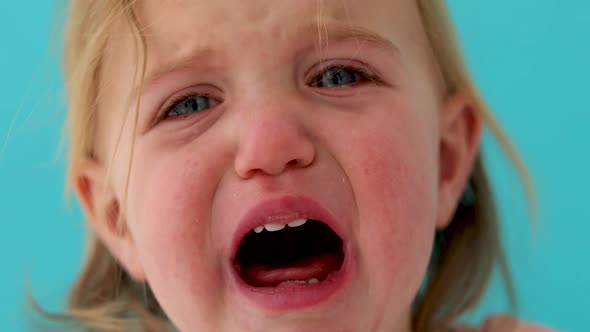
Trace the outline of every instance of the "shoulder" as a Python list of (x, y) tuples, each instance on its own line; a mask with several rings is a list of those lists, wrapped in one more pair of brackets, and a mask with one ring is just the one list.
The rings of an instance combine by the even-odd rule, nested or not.
[(507, 316), (494, 316), (488, 319), (487, 319), (483, 326), (482, 332), (558, 332), (546, 327), (517, 319), (513, 317)]
[(468, 327), (462, 327), (452, 330), (452, 332), (559, 332), (556, 330), (536, 324), (519, 320), (513, 317), (501, 315), (488, 318), (480, 328)]

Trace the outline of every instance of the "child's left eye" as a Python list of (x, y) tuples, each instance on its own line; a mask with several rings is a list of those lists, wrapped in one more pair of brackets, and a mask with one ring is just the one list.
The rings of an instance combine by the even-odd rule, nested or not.
[(363, 80), (374, 81), (376, 80), (370, 75), (359, 69), (345, 66), (332, 66), (325, 69), (317, 75), (308, 83), (311, 87), (322, 88), (335, 88), (353, 85), (362, 82)]

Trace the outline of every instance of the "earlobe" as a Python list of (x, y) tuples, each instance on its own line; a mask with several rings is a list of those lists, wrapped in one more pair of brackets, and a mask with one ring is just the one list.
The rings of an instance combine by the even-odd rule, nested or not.
[(145, 278), (136, 250), (134, 243), (121, 214), (120, 203), (115, 191), (107, 177), (106, 171), (100, 162), (91, 158), (83, 160), (74, 175), (73, 182), (74, 190), (89, 223), (96, 234), (112, 254), (132, 277), (137, 281), (143, 282)]
[(439, 194), (436, 226), (439, 230), (445, 228), (451, 220), (470, 175), (474, 162), (478, 155), (479, 145), (483, 124), (482, 116), (476, 111), (467, 97), (461, 94), (456, 94), (448, 98), (440, 114), (439, 159)]
[(119, 216), (118, 205), (113, 190), (107, 183), (106, 175), (102, 166), (97, 160), (89, 158), (82, 161), (73, 179), (73, 188), (85, 214), (92, 226), (99, 223), (104, 225), (104, 227), (112, 228), (116, 227)]

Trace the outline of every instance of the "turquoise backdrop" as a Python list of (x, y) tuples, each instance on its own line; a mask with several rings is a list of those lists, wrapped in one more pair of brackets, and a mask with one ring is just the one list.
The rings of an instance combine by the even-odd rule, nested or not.
[[(565, 331), (579, 332), (588, 331), (590, 324), (590, 211), (590, 52), (590, 0), (499, 0), (493, 1), (451, 0), (450, 4), (472, 71), (485, 96), (524, 158), (535, 181), (540, 203), (539, 224), (532, 228), (528, 222), (524, 196), (517, 183), (517, 178), (489, 134), (485, 139), (486, 158), (490, 163), (503, 221), (503, 232), (520, 299), (520, 317), (547, 324)], [(82, 259), (84, 225), (77, 205), (64, 200), (63, 187), (65, 161), (60, 146), (60, 135), (65, 109), (59, 70), (59, 22), (62, 16), (54, 1), (1, 1), (0, 6), (0, 101), (0, 193), (0, 251), (2, 258), (0, 317), (0, 331), (26, 331), (26, 284), (30, 285), (37, 299), (50, 309), (59, 309)], [(482, 306), (466, 319), (477, 321), (489, 313), (505, 310), (505, 301), (494, 281)]]

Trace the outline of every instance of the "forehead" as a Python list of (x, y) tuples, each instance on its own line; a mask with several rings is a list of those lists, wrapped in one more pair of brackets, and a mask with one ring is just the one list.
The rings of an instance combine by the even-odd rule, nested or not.
[[(136, 53), (137, 40), (126, 17), (117, 21), (110, 36), (102, 60), (99, 88), (100, 95), (109, 98), (99, 98), (99, 128), (113, 128), (149, 87), (159, 87), (160, 78), (174, 72), (230, 74), (236, 69), (251, 70), (248, 74), (258, 74), (267, 73), (269, 68), (292, 63), (299, 59), (297, 53), (318, 54), (318, 61), (323, 55), (314, 49), (335, 45), (334, 31), (362, 31), (378, 37), (387, 44), (394, 45), (400, 60), (408, 70), (414, 70), (407, 76), (420, 77), (422, 72), (434, 75), (435, 67), (422, 26), (421, 19), (416, 0), (136, 0), (133, 8), (139, 30), (145, 42), (147, 58), (145, 72), (140, 68), (143, 52)], [(115, 144), (108, 139), (108, 130), (101, 130), (99, 140), (109, 147)], [(141, 81), (137, 78), (138, 68), (145, 75)], [(357, 50), (357, 44), (349, 44), (353, 47)]]
[(287, 52), (298, 47), (298, 41), (311, 42), (318, 46), (329, 43), (328, 37), (333, 30), (368, 31), (393, 43), (403, 43), (404, 36), (415, 35), (420, 20), (414, 0), (276, 0), (179, 0), (173, 1), (145, 0), (137, 2), (136, 10), (141, 30), (146, 40), (148, 56), (148, 72), (177, 63), (194, 54), (211, 55), (209, 60), (226, 61), (222, 53), (244, 56), (246, 50), (258, 51), (259, 55), (278, 57), (281, 50)]
[[(435, 73), (435, 66), (423, 28), (417, 0), (137, 0), (133, 8), (139, 30), (145, 42), (147, 59), (143, 81), (136, 80), (138, 66), (141, 62), (134, 51), (138, 44), (128, 20), (119, 20), (110, 36), (102, 62), (99, 92), (110, 97), (99, 102), (99, 108), (118, 109), (125, 104), (125, 109), (151, 85), (166, 74), (189, 69), (193, 72), (214, 72), (229, 68), (246, 68), (264, 61), (269, 66), (291, 63), (309, 50), (320, 49), (333, 45), (338, 33), (349, 32), (346, 36), (353, 36), (359, 31), (379, 38), (380, 45), (393, 46), (404, 64), (413, 63), (422, 70)], [(360, 50), (366, 43), (355, 38), (355, 50)], [(145, 54), (140, 51), (139, 58)]]
[(371, 23), (386, 17), (392, 23), (410, 15), (416, 6), (414, 0), (250, 0), (169, 0), (165, 1), (157, 0), (139, 0), (135, 7), (142, 25), (149, 31), (159, 35), (168, 32), (192, 34), (198, 33), (198, 39), (211, 41), (217, 37), (225, 35), (229, 32), (236, 32), (236, 27), (241, 31), (254, 31), (261, 32), (266, 28), (272, 28), (276, 33), (296, 30), (299, 26), (314, 23), (321, 26), (324, 20), (339, 22), (345, 24), (362, 23), (372, 25)]

